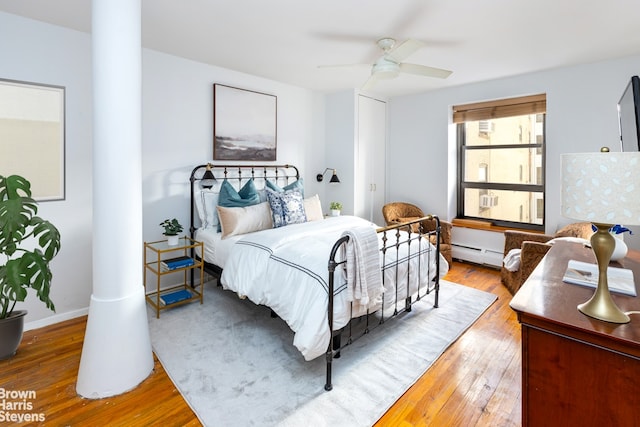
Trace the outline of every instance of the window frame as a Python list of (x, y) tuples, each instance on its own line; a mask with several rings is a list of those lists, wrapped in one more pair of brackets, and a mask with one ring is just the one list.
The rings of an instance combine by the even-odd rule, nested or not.
[[(454, 106), (454, 116), (456, 124), (457, 158), (458, 156), (457, 218), (485, 221), (497, 226), (502, 227), (544, 231), (546, 220), (546, 132), (546, 95), (537, 95), (534, 101), (540, 103), (540, 97), (544, 97), (544, 111), (540, 111), (540, 105), (534, 106), (534, 111), (522, 111), (522, 106), (516, 108), (520, 114), (504, 114), (499, 117), (512, 117), (533, 114), (542, 114), (542, 141), (528, 144), (475, 145), (467, 146), (465, 123), (473, 121), (486, 120), (497, 117), (479, 117), (474, 114), (467, 118), (467, 114), (459, 112), (466, 106)], [(541, 170), (542, 184), (534, 184), (496, 183), (488, 182), (475, 182), (465, 181), (466, 172), (465, 168), (466, 152), (475, 150), (516, 149), (539, 149), (541, 153)], [(542, 193), (542, 224), (538, 224), (494, 219), (484, 217), (465, 215), (465, 193), (466, 189), (516, 191), (521, 191)], [(515, 98), (511, 100), (506, 99), (487, 103), (493, 105), (493, 112), (495, 112), (495, 105), (499, 104), (508, 108), (511, 101), (521, 100), (526, 98)], [(483, 103), (475, 103), (468, 106), (482, 107)], [(529, 100), (534, 97), (525, 97)]]

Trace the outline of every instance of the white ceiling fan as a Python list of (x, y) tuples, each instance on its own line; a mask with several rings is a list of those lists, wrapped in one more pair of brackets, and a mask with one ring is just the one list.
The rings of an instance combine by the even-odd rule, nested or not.
[(425, 46), (424, 42), (414, 39), (409, 39), (397, 45), (396, 40), (388, 37), (377, 40), (377, 45), (384, 51), (383, 55), (378, 58), (372, 66), (370, 76), (361, 89), (372, 89), (378, 80), (395, 78), (401, 73), (406, 73), (428, 77), (441, 78), (446, 78), (453, 72), (448, 70), (421, 65), (401, 62), (421, 48)]

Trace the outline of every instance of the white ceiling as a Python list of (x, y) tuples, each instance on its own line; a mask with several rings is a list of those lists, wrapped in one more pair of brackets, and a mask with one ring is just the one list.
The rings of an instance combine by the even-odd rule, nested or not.
[[(636, 0), (393, 0), (324, 0), (320, 1), (280, 0), (142, 0), (142, 37), (144, 47), (194, 60), (323, 92), (330, 92), (359, 87), (367, 80), (370, 70), (367, 66), (351, 68), (317, 68), (321, 65), (373, 63), (381, 53), (375, 43), (377, 39), (389, 36), (401, 41), (411, 37), (425, 42), (427, 46), (407, 58), (408, 62), (453, 70), (453, 74), (445, 80), (406, 75), (379, 83), (372, 92), (381, 96), (395, 96), (547, 69), (640, 54), (640, 1)], [(90, 33), (91, 21), (91, 2), (87, 0), (0, 0), (0, 10)]]

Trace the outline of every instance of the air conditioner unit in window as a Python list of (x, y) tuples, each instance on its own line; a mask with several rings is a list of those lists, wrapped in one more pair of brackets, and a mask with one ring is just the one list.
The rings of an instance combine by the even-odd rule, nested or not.
[(480, 207), (483, 208), (489, 208), (497, 206), (498, 202), (498, 196), (496, 195), (481, 195), (480, 198)]
[(489, 133), (493, 131), (493, 126), (491, 121), (489, 120), (480, 120), (479, 123), (479, 132), (485, 133)]

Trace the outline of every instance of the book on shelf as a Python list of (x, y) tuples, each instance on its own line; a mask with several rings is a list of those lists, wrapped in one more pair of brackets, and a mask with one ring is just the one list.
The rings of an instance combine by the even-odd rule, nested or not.
[(163, 259), (162, 262), (169, 263), (182, 262), (186, 260), (190, 260), (192, 259), (188, 256), (184, 255), (185, 256), (180, 256), (171, 258)]
[(185, 263), (168, 265), (162, 264), (161, 265), (161, 271), (164, 272), (180, 269), (192, 266), (195, 265), (193, 261)]
[(170, 292), (160, 295), (160, 303), (164, 306), (169, 305), (192, 298), (192, 293), (185, 289), (181, 289), (174, 291)]
[(179, 265), (181, 265), (191, 263), (194, 261), (192, 258), (184, 258), (186, 259), (176, 260), (162, 260), (161, 263), (168, 266)]
[[(564, 282), (593, 288), (597, 288), (599, 272), (596, 264), (587, 263), (575, 260), (570, 260), (567, 269), (563, 278)], [(632, 296), (637, 296), (633, 272), (633, 270), (609, 266), (607, 270), (607, 280), (609, 291)]]
[(161, 261), (161, 267), (162, 271), (168, 271), (191, 266), (195, 263), (193, 259), (189, 257), (180, 257), (180, 259), (168, 259)]

